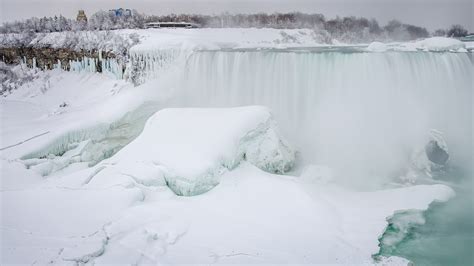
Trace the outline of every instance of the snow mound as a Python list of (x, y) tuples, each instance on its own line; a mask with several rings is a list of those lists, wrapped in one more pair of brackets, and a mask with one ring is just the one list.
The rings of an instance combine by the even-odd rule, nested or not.
[(265, 171), (276, 173), (284, 173), (292, 167), (295, 157), (295, 153), (282, 138), (279, 134), (268, 108), (257, 106), (219, 109), (177, 108), (164, 109), (156, 113), (148, 120), (142, 133), (133, 141), (104, 164), (118, 168), (136, 161), (134, 168), (138, 169), (140, 164), (153, 165), (161, 171), (167, 185), (178, 195), (190, 196), (203, 193), (211, 189), (219, 183), (221, 175), (228, 170), (235, 168), (241, 161), (245, 160)]
[(384, 52), (388, 50), (388, 46), (386, 44), (379, 42), (373, 42), (367, 47), (367, 51), (372, 52)]
[(417, 45), (418, 49), (430, 51), (450, 51), (465, 50), (466, 46), (462, 41), (456, 39), (443, 37), (431, 37), (433, 38), (429, 38), (416, 42), (416, 47)]

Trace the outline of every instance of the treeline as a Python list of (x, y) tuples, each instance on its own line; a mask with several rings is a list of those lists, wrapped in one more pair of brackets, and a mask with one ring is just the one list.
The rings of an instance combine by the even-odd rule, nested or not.
[(323, 14), (306, 14), (297, 12), (268, 14), (264, 13), (252, 14), (234, 14), (224, 13), (219, 15), (177, 14), (158, 16), (152, 15), (148, 16), (132, 10), (131, 16), (115, 16), (114, 12), (100, 11), (90, 16), (87, 22), (68, 19), (62, 16), (56, 17), (33, 18), (22, 21), (5, 23), (0, 28), (0, 33), (50, 32), (67, 31), (124, 29), (144, 28), (147, 22), (165, 21), (176, 22), (192, 22), (206, 28), (226, 28), (230, 27), (243, 28), (276, 28), (280, 29), (305, 28), (314, 29), (324, 42), (330, 42), (334, 39), (344, 42), (366, 42), (378, 40), (387, 41), (404, 41), (427, 37), (431, 35), (440, 36), (461, 37), (467, 35), (467, 31), (461, 25), (455, 25), (448, 29), (440, 29), (430, 34), (426, 28), (408, 24), (393, 20), (382, 26), (374, 19), (369, 19), (361, 17), (338, 17), (327, 20)]
[(39, 18), (35, 17), (21, 21), (7, 22), (0, 26), (0, 33), (28, 33), (26, 32), (43, 33), (70, 31), (97, 30), (131, 29), (136, 28), (144, 28), (145, 24), (145, 16), (133, 9), (130, 16), (117, 16), (113, 13), (101, 10), (95, 13), (88, 18), (88, 21), (77, 21), (73, 19), (66, 18), (61, 15), (59, 16)]
[(322, 35), (326, 35), (337, 40), (353, 42), (385, 39), (396, 40), (408, 40), (427, 37), (431, 34), (424, 28), (412, 25), (402, 23), (396, 20), (392, 20), (386, 26), (380, 26), (377, 20), (351, 16), (349, 17), (338, 17), (327, 20), (323, 14), (307, 14), (296, 12), (293, 13), (280, 13), (268, 14), (264, 13), (252, 14), (237, 14), (235, 15), (226, 13), (219, 15), (180, 15), (150, 16), (146, 18), (146, 22), (159, 21), (186, 21), (196, 23), (203, 27), (220, 28), (235, 27), (246, 28), (250, 27), (261, 28), (277, 28), (281, 29), (308, 28), (314, 29)]
[(375, 18), (369, 19), (362, 17), (348, 16), (350, 17), (338, 17), (331, 19), (326, 19), (324, 15), (320, 14), (308, 14), (297, 12), (291, 13), (278, 13), (268, 14), (264, 13), (250, 14), (235, 14), (225, 13), (218, 15), (212, 15), (184, 14), (178, 15), (174, 14), (159, 16), (149, 16), (145, 17), (145, 22), (166, 21), (177, 22), (184, 21), (198, 24), (202, 27), (217, 28), (227, 28), (231, 27), (244, 28), (254, 27), (255, 28), (277, 28), (281, 29), (310, 28), (320, 32), (329, 34), (329, 36), (339, 40), (348, 40), (360, 39), (364, 40), (373, 39), (404, 40), (409, 40), (431, 36), (464, 37), (469, 32), (460, 25), (454, 25), (447, 29), (439, 29), (430, 34), (426, 28), (403, 23), (397, 20), (392, 20), (382, 27)]
[(435, 36), (439, 36), (458, 37), (463, 37), (468, 35), (468, 31), (461, 25), (458, 24), (454, 25), (453, 25), (448, 29), (447, 30), (441, 29), (436, 30), (433, 34)]
[(139, 41), (139, 37), (137, 33), (119, 33), (112, 31), (67, 31), (65, 32), (41, 33), (22, 33), (6, 34), (0, 37), (0, 49), (5, 48), (42, 48), (65, 49), (76, 51), (87, 51), (100, 50), (113, 53), (116, 57), (121, 58), (125, 57), (130, 47), (140, 42)]

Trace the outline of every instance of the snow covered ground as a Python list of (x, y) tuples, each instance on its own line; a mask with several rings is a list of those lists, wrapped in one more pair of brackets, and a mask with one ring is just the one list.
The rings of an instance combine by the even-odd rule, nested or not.
[[(466, 44), (456, 39), (441, 37), (434, 37), (421, 40), (406, 42), (396, 42), (384, 44), (377, 42), (370, 44), (345, 44), (333, 39), (331, 44), (326, 42), (314, 30), (308, 29), (259, 29), (253, 28), (245, 29), (237, 28), (215, 29), (152, 29), (133, 31), (139, 35), (140, 43), (131, 48), (132, 53), (171, 49), (178, 48), (185, 51), (196, 50), (242, 49), (279, 49), (302, 48), (343, 47), (358, 47), (362, 49), (367, 47), (366, 51), (371, 51), (380, 52), (381, 45), (388, 47), (382, 50), (386, 50), (397, 51), (439, 51), (466, 52)], [(128, 30), (122, 30), (120, 34), (128, 35), (133, 32)], [(375, 50), (375, 45), (379, 44)]]
[[(317, 31), (310, 29), (237, 28), (201, 28), (191, 29), (169, 28), (161, 29), (131, 29), (108, 31), (57, 32), (40, 34), (31, 40), (23, 40), (24, 36), (17, 34), (0, 34), (0, 47), (13, 47), (20, 44), (36, 47), (69, 48), (75, 50), (85, 49), (84, 50), (98, 49), (115, 52), (119, 56), (131, 48), (131, 53), (138, 52), (177, 49), (187, 51), (229, 49), (278, 49), (301, 48), (342, 47), (355, 47), (364, 48), (369, 47), (370, 43), (350, 44), (341, 42), (335, 39), (329, 41), (326, 36), (321, 36)], [(465, 52), (467, 48), (473, 48), (470, 43), (466, 44), (456, 39), (441, 37), (433, 37), (422, 40), (418, 40), (406, 42), (391, 42), (386, 44), (390, 50), (399, 51), (460, 51)], [(373, 51), (370, 47), (366, 51)]]
[(137, 31), (140, 37), (140, 44), (135, 46), (133, 49), (140, 50), (152, 50), (158, 48), (164, 49), (180, 47), (183, 49), (213, 50), (218, 49), (270, 48), (309, 47), (325, 46), (325, 45), (314, 31), (309, 29), (261, 29), (251, 28), (245, 29), (237, 28), (211, 29), (204, 28), (200, 29), (150, 29)]
[[(55, 70), (42, 73), (41, 77), (21, 86), (9, 96), (0, 100), (1, 115), (0, 156), (1, 178), (1, 264), (57, 264), (61, 265), (88, 263), (103, 264), (146, 263), (163, 264), (294, 263), (373, 264), (372, 255), (378, 252), (378, 240), (387, 225), (386, 219), (398, 210), (411, 209), (425, 210), (433, 200), (445, 201), (453, 196), (452, 189), (443, 185), (422, 185), (372, 191), (358, 191), (337, 185), (331, 181), (331, 170), (321, 166), (308, 167), (300, 176), (273, 174), (265, 162), (275, 163), (274, 158), (288, 158), (278, 162), (289, 165), (292, 155), (278, 130), (278, 125), (268, 122), (271, 110), (259, 107), (248, 107), (240, 109), (170, 109), (158, 111), (169, 105), (170, 93), (155, 83), (134, 87), (128, 83), (99, 74), (66, 72)], [(233, 161), (232, 166), (219, 173), (219, 182), (207, 192), (197, 196), (185, 197), (176, 195), (161, 171), (164, 167), (183, 174), (201, 172), (220, 164), (223, 158)], [(386, 263), (407, 263), (393, 257)], [(244, 146), (245, 153), (237, 152)], [(249, 139), (251, 147), (244, 145)], [(274, 168), (287, 170), (287, 166)]]

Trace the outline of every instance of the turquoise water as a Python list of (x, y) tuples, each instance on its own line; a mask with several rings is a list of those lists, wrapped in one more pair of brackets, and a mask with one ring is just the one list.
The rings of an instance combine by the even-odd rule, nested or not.
[[(456, 197), (445, 203), (432, 203), (427, 211), (423, 212), (406, 211), (395, 214), (389, 221), (389, 225), (381, 240), (381, 247), (379, 255), (386, 256), (397, 256), (406, 258), (416, 265), (474, 265), (474, 231), (473, 188), (472, 175), (463, 174), (458, 171), (450, 173), (441, 179), (448, 179), (448, 176), (460, 178), (452, 185), (456, 192)], [(424, 224), (411, 223), (407, 221), (417, 220), (417, 218), (424, 219)], [(395, 241), (390, 244), (390, 239)]]

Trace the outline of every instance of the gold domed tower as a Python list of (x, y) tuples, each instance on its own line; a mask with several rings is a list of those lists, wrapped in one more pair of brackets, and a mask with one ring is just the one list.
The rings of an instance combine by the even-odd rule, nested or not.
[(84, 11), (85, 10), (79, 10), (78, 13), (76, 20), (78, 21), (82, 21), (87, 22), (87, 17)]

